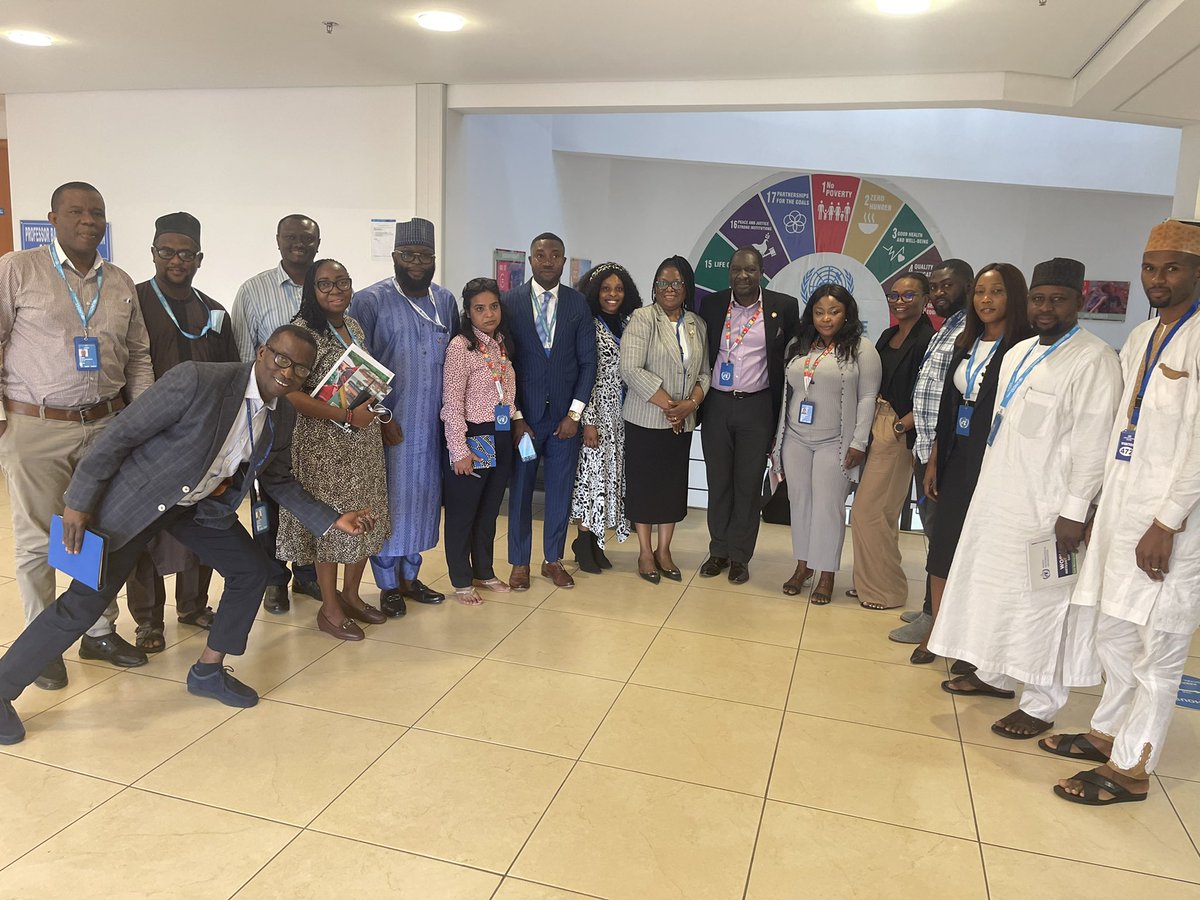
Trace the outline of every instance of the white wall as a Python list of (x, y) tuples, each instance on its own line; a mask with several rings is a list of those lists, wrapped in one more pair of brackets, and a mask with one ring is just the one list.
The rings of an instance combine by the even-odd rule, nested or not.
[(410, 218), (415, 201), (414, 87), (265, 90), (145, 91), (6, 96), (14, 219), (45, 219), (53, 187), (70, 180), (90, 181), (102, 191), (113, 230), (114, 261), (140, 282), (153, 273), (149, 250), (157, 216), (186, 209), (202, 221), (205, 259), (195, 284), (228, 306), (242, 280), (279, 262), (274, 239), (277, 219), (294, 211), (312, 216), (322, 228), (321, 254), (342, 259), (357, 282), (365, 285), (391, 274), (391, 262), (370, 262), (367, 225), (372, 217)]

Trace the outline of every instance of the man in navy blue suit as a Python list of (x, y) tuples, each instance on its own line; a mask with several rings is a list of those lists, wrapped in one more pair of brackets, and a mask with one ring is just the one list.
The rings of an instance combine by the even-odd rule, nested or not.
[(562, 564), (580, 444), (579, 420), (592, 392), (596, 371), (595, 327), (583, 294), (559, 282), (566, 262), (564, 241), (548, 231), (535, 238), (530, 249), (531, 281), (504, 293), (502, 300), (514, 343), (513, 366), (517, 379), (519, 411), (513, 415), (513, 444), (518, 445), (528, 435), (538, 456), (527, 462), (518, 459), (514, 467), (509, 498), (509, 558), (513, 568), (509, 584), (515, 592), (529, 589), (532, 536), (532, 498), (539, 460), (544, 460), (545, 501), (542, 574), (558, 587), (571, 588), (575, 583)]

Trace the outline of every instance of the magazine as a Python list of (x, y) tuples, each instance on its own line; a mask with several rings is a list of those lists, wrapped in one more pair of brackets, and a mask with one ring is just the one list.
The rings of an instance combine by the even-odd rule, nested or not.
[(374, 402), (388, 394), (395, 374), (380, 363), (358, 344), (352, 344), (334, 364), (310, 395), (339, 409), (349, 409), (365, 402)]

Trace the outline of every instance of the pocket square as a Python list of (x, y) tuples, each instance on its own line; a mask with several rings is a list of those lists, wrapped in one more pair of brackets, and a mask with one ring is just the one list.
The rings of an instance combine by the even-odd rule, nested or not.
[(1160, 363), (1159, 367), (1165, 377), (1171, 380), (1176, 380), (1190, 377), (1189, 372), (1183, 371), (1175, 370), (1162, 363)]

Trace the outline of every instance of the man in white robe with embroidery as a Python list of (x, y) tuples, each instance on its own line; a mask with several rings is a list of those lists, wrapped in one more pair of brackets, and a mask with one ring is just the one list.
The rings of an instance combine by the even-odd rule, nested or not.
[(1084, 611), (1096, 614), (1095, 647), (1107, 681), (1088, 734), (1055, 735), (1038, 743), (1046, 752), (1103, 764), (1056, 784), (1055, 793), (1070, 801), (1092, 805), (1145, 800), (1172, 717), (1193, 634), (1200, 624), (1200, 520), (1195, 514), (1200, 497), (1200, 285), (1200, 223), (1169, 220), (1152, 229), (1142, 263), (1142, 286), (1159, 316), (1134, 328), (1120, 353), (1126, 382), (1118, 416), (1109, 436), (1103, 491), (1080, 581), (1072, 601)]
[[(941, 683), (952, 694), (1013, 698), (1017, 682), (1025, 683), (1019, 707), (993, 724), (992, 730), (1005, 738), (1028, 739), (1049, 730), (1071, 687), (1099, 683), (1099, 666), (1093, 656), (1068, 652), (1087, 644), (1074, 638), (1079, 617), (1069, 614), (1072, 583), (1040, 578), (1055, 569), (1057, 556), (1077, 551), (1103, 478), (1107, 439), (1122, 387), (1118, 356), (1105, 342), (1077, 326), (1083, 299), (1084, 265), (1076, 260), (1058, 258), (1038, 264), (1029, 283), (1028, 314), (1036, 336), (1014, 346), (1005, 356), (999, 375), (999, 401), (975, 494), (970, 505), (928, 648), (942, 656), (973, 662), (977, 671)], [(1032, 572), (1031, 545), (1043, 541), (1047, 563)]]

